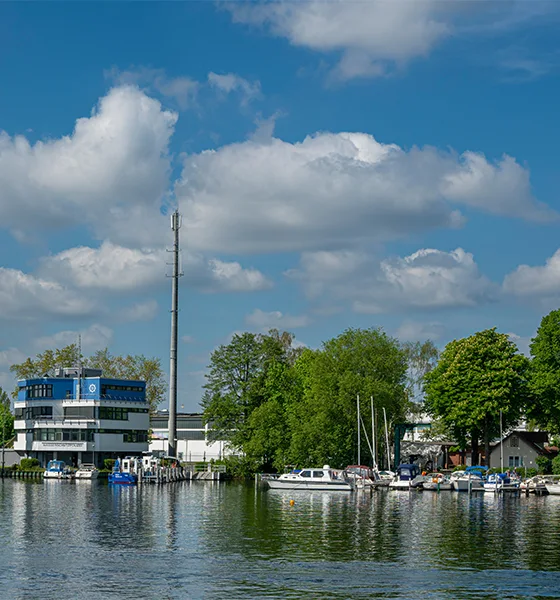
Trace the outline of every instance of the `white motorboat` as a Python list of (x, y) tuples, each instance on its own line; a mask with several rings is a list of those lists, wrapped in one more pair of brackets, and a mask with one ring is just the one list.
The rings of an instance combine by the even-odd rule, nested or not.
[(92, 464), (82, 464), (76, 472), (74, 477), (79, 480), (90, 480), (97, 479), (99, 473), (97, 468)]
[(547, 490), (548, 494), (553, 495), (560, 495), (560, 478), (553, 476), (547, 476), (545, 485)]
[(295, 470), (289, 473), (284, 474), (277, 478), (272, 479), (267, 479), (266, 482), (271, 489), (310, 490), (325, 491), (351, 491), (355, 488), (354, 480), (347, 477), (344, 471), (337, 471), (326, 465), (321, 468), (310, 468), (299, 470)]
[(510, 492), (515, 492), (520, 490), (520, 480), (511, 477), (506, 473), (491, 473), (487, 478), (483, 485), (485, 492), (495, 493)]
[(528, 493), (543, 494), (547, 494), (546, 485), (546, 477), (542, 475), (538, 475), (531, 478), (525, 480), (520, 483), (520, 490)]
[(471, 466), (466, 468), (464, 472), (457, 473), (456, 477), (452, 477), (453, 488), (457, 491), (469, 491), (473, 492), (484, 491), (485, 473), (487, 471), (487, 467), (481, 466)]
[(47, 467), (43, 475), (45, 479), (68, 479), (73, 477), (73, 473), (66, 465), (64, 461), (56, 460), (51, 460), (47, 465)]
[(453, 486), (450, 478), (441, 473), (432, 473), (424, 477), (423, 486), (423, 490), (440, 491), (445, 491), (452, 490)]
[(413, 488), (421, 488), (423, 484), (424, 478), (421, 474), (418, 465), (412, 464), (402, 464), (398, 466), (396, 474), (394, 478), (389, 485), (389, 489), (400, 490), (409, 490)]
[(375, 482), (379, 480), (378, 470), (373, 468), (362, 465), (351, 465), (346, 467), (345, 474), (348, 479), (353, 479), (356, 487), (360, 489), (370, 488), (374, 486)]

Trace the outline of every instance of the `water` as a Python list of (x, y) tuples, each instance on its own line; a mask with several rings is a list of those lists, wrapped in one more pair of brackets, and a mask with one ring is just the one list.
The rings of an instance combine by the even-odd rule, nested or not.
[(272, 491), (234, 483), (182, 482), (165, 486), (111, 487), (101, 482), (45, 482), (0, 480), (0, 599), (101, 599), (105, 598), (158, 599), (205, 598), (212, 599), (259, 598), (376, 598), (469, 599), (560, 598), (560, 497), (496, 497), (490, 494), (472, 496), (450, 492), (432, 493), (380, 491), (372, 495), (362, 494)]

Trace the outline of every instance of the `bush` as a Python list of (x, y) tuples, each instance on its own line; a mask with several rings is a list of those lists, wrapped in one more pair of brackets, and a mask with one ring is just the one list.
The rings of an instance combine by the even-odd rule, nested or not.
[(551, 461), (552, 465), (552, 473), (556, 475), (560, 475), (560, 455), (558, 455)]
[(22, 458), (20, 461), (19, 466), (19, 470), (24, 471), (31, 470), (35, 468), (40, 467), (40, 463), (38, 459), (34, 458)]
[(109, 471), (113, 471), (112, 470), (116, 461), (115, 459), (107, 458), (109, 459), (104, 459), (104, 468)]
[(550, 474), (552, 471), (552, 461), (546, 456), (540, 455), (536, 457), (536, 462), (538, 469), (539, 474)]

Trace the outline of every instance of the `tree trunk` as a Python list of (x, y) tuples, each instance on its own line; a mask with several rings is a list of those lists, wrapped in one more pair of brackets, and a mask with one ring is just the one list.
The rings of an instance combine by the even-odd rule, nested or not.
[(485, 466), (490, 467), (490, 438), (489, 433), (488, 418), (486, 418), (484, 433), (485, 462), (484, 463)]
[(475, 465), (479, 464), (479, 433), (476, 429), (472, 431), (471, 438), (471, 465)]

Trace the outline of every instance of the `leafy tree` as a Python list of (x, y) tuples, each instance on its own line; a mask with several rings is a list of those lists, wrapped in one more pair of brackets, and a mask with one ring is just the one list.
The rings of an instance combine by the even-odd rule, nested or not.
[[(102, 368), (104, 376), (124, 379), (141, 380), (146, 382), (146, 397), (150, 405), (151, 412), (155, 411), (164, 398), (167, 387), (159, 358), (150, 358), (140, 355), (113, 356), (107, 348), (98, 351), (89, 358), (80, 356), (77, 344), (71, 344), (60, 349), (47, 350), (37, 355), (35, 359), (27, 358), (22, 364), (15, 364), (10, 367), (10, 371), (19, 379), (39, 378), (48, 375), (52, 376), (57, 368), (77, 366), (81, 360), (84, 365), (94, 368)], [(17, 397), (17, 388), (12, 396)]]
[(560, 433), (560, 310), (554, 310), (543, 318), (530, 347), (532, 357), (530, 373), (530, 388), (533, 396), (532, 401), (528, 406), (528, 417), (536, 421), (541, 427), (555, 433)]
[(542, 455), (538, 455), (535, 460), (538, 468), (538, 472), (541, 474), (547, 474), (551, 473), (552, 467), (552, 462), (549, 457)]
[(201, 402), (205, 421), (212, 424), (212, 438), (229, 440), (234, 447), (243, 449), (255, 426), (249, 422), (252, 413), (267, 400), (269, 391), (266, 383), (269, 370), (277, 363), (288, 365), (293, 362), (297, 353), (292, 346), (293, 335), (285, 333), (280, 334), (277, 330), (271, 330), (268, 335), (258, 334), (246, 332), (234, 335), (230, 343), (226, 345), (222, 345), (212, 353), (204, 394)]
[[(398, 342), (379, 329), (348, 329), (336, 338), (324, 343), (321, 351), (306, 351), (295, 364), (302, 377), (303, 397), (300, 401), (291, 405), (289, 411), (289, 429), (291, 433), (289, 456), (291, 462), (306, 466), (328, 464), (335, 466), (345, 466), (355, 461), (357, 456), (357, 393), (362, 400), (360, 407), (364, 424), (371, 425), (370, 397), (373, 397), (379, 417), (383, 406), (387, 411), (389, 420), (394, 423), (403, 420), (407, 411), (407, 403), (405, 390), (407, 363), (406, 354)], [(370, 454), (363, 434), (361, 456)], [(382, 427), (378, 428), (377, 436), (381, 437)], [(379, 425), (383, 419), (378, 418)]]
[(10, 404), (10, 399), (7, 393), (0, 387), (0, 446), (3, 446), (11, 441), (15, 435), (14, 426), (14, 417), (11, 411)]
[(515, 425), (521, 415), (527, 396), (527, 377), (529, 366), (529, 360), (519, 353), (517, 347), (505, 334), (499, 333), (493, 328), (476, 333), (470, 337), (450, 342), (443, 351), (437, 366), (425, 376), (426, 406), (432, 415), (441, 419), (464, 449), (468, 436), (472, 441), (473, 461), (477, 458), (479, 437), (485, 441), (485, 456), (489, 456), (490, 442), (499, 432), (500, 411), (502, 411), (504, 429)]
[(408, 366), (407, 373), (407, 393), (410, 400), (417, 402), (422, 402), (424, 394), (424, 384), (425, 376), (436, 366), (439, 355), (439, 351), (431, 340), (423, 342), (410, 342), (403, 344), (403, 348), (406, 354)]

